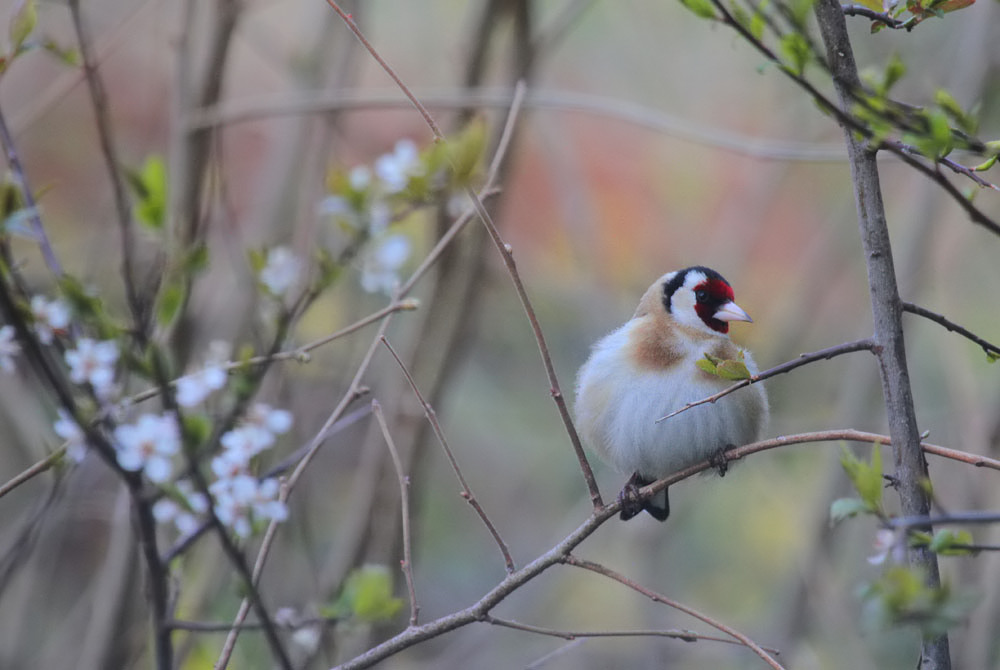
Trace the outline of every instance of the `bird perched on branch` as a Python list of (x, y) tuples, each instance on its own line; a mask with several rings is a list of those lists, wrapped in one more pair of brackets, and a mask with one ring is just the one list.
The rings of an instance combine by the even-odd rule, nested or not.
[(606, 461), (624, 473), (632, 473), (618, 499), (622, 502), (621, 519), (626, 520), (645, 510), (662, 522), (670, 515), (666, 489), (646, 501), (639, 498), (639, 488), (708, 458), (725, 475), (725, 450), (757, 440), (768, 420), (768, 403), (763, 386), (755, 383), (710, 403), (697, 406), (658, 422), (670, 413), (730, 386), (734, 378), (756, 374), (757, 369), (750, 353), (734, 344), (727, 335), (731, 321), (752, 321), (748, 314), (734, 302), (734, 293), (729, 283), (717, 272), (699, 265), (663, 275), (645, 292), (632, 319), (597, 342), (578, 374), (575, 411), (582, 438)]

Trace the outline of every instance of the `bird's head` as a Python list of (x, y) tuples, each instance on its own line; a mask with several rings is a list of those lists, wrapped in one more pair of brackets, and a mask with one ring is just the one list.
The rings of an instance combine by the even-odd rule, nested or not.
[(734, 293), (732, 287), (717, 271), (701, 266), (695, 266), (666, 274), (654, 285), (661, 287), (661, 299), (663, 308), (680, 323), (713, 333), (727, 334), (730, 321), (752, 321), (749, 315), (734, 302)]

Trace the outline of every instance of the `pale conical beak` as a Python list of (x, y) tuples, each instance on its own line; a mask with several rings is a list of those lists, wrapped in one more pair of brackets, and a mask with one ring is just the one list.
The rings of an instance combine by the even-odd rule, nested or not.
[(738, 321), (752, 322), (751, 317), (740, 307), (735, 302), (729, 301), (721, 306), (714, 314), (713, 317), (718, 320), (727, 322)]

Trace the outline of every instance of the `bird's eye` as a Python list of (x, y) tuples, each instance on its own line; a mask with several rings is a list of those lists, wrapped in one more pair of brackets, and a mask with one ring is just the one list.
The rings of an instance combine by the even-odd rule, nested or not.
[(695, 295), (697, 302), (702, 303), (706, 302), (708, 298), (708, 294), (707, 290), (703, 289), (695, 290)]

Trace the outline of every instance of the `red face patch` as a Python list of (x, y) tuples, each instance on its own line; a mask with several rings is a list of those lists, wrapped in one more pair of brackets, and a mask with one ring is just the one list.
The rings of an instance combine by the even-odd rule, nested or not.
[(724, 304), (734, 299), (734, 293), (730, 285), (721, 279), (711, 278), (695, 286), (693, 290), (696, 300), (694, 308), (697, 314), (708, 327), (723, 334), (728, 333), (729, 326), (728, 322), (713, 318), (716, 311)]

